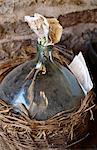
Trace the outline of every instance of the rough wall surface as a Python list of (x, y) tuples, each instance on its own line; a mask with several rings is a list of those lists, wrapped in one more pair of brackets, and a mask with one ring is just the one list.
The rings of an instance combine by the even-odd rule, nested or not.
[(97, 35), (97, 0), (21, 0), (0, 0), (0, 59), (1, 61), (21, 55), (26, 55), (22, 52), (26, 51), (27, 54), (30, 54), (31, 50), (31, 45), (35, 44), (35, 42), (36, 36), (32, 32), (28, 26), (24, 21), (24, 16), (27, 15), (33, 15), (33, 13), (37, 12), (42, 14), (46, 16), (47, 17), (57, 17), (60, 22), (64, 28), (62, 37), (61, 42), (65, 47), (69, 49), (73, 49), (75, 51), (84, 50), (85, 47), (83, 46), (85, 41), (90, 39), (93, 36), (95, 39)]
[(91, 9), (93, 9), (97, 7), (97, 0), (21, 0), (23, 1), (17, 0), (0, 0), (0, 22), (2, 23), (7, 21), (8, 22), (13, 22), (19, 20), (23, 20), (23, 17), (26, 15), (31, 15), (35, 12), (37, 12), (49, 17), (58, 17), (58, 16), (63, 14), (77, 11), (81, 11)]

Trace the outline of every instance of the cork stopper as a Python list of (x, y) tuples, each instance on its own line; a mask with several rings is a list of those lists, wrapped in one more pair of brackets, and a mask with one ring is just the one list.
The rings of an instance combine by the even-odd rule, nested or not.
[(38, 43), (44, 46), (50, 45), (54, 45), (54, 44), (59, 42), (62, 34), (62, 27), (59, 23), (59, 22), (56, 18), (52, 18), (48, 19), (41, 15), (37, 13), (35, 13), (34, 16), (25, 16), (25, 20), (33, 31), (35, 32), (38, 37)]

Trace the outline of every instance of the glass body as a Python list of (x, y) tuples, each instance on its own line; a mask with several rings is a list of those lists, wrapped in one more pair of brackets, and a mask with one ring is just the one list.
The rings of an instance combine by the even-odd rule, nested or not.
[[(53, 116), (62, 111), (66, 111), (70, 110), (75, 111), (79, 108), (81, 101), (84, 97), (84, 94), (78, 82), (75, 77), (70, 71), (68, 68), (64, 67), (56, 62), (53, 61), (52, 56), (52, 46), (44, 47), (40, 45), (38, 45), (37, 50), (37, 54), (35, 59), (24, 63), (14, 69), (5, 77), (0, 86), (0, 98), (17, 107), (19, 111), (22, 111), (20, 107), (20, 103), (22, 103), (28, 111), (30, 116), (38, 120), (45, 120)], [(44, 70), (39, 69), (39, 65), (41, 65)], [(34, 71), (32, 71), (33, 69), (34, 67)]]

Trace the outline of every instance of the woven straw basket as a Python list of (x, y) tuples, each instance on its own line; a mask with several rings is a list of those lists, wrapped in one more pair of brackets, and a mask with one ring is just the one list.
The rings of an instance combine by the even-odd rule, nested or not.
[[(2, 100), (0, 100), (0, 150), (32, 150), (45, 149), (43, 150), (50, 149), (66, 149), (79, 142), (85, 138), (88, 134), (88, 128), (89, 120), (94, 118), (93, 117), (92, 110), (94, 109), (95, 105), (93, 102), (95, 96), (93, 92), (91, 90), (82, 102), (80, 108), (75, 113), (65, 112), (61, 112), (46, 121), (41, 121), (31, 120), (29, 117), (24, 114), (19, 115), (19, 116), (13, 112), (13, 108), (7, 104)], [(0, 76), (0, 82), (8, 72), (18, 65), (26, 61), (26, 59), (30, 59), (34, 56), (34, 52), (33, 51), (31, 57), (27, 58), (19, 58), (12, 60), (10, 60), (1, 64), (0, 65), (0, 71), (1, 69)], [(54, 53), (54, 58), (62, 64), (64, 65), (65, 63), (69, 64), (72, 59), (72, 53), (67, 51), (59, 51), (57, 47)]]

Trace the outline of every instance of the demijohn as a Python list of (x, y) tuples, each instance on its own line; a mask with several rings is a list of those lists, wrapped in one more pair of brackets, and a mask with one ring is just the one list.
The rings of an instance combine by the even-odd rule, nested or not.
[[(52, 44), (47, 44), (47, 37), (45, 36), (42, 37), (41, 25), (46, 31), (46, 27), (42, 26), (43, 22), (46, 26), (43, 19), (45, 18), (40, 15), (40, 18), (36, 17), (37, 22), (38, 20), (38, 26), (41, 21), (41, 24), (39, 34), (40, 35), (37, 45), (37, 53), (35, 58), (20, 65), (11, 71), (3, 80), (0, 86), (0, 98), (4, 100), (10, 104), (16, 107), (16, 113), (19, 112), (27, 110), (28, 113), (30, 117), (35, 119), (38, 120), (46, 120), (52, 117), (58, 113), (64, 111), (74, 111), (79, 108), (81, 101), (84, 97), (84, 93), (75, 77), (69, 69), (54, 61), (52, 56), (53, 46)], [(33, 22), (35, 22), (35, 19), (31, 19), (32, 23), (28, 21), (29, 26), (33, 25), (34, 26)], [(48, 34), (47, 30), (44, 35)], [(36, 29), (35, 27), (34, 30)]]

